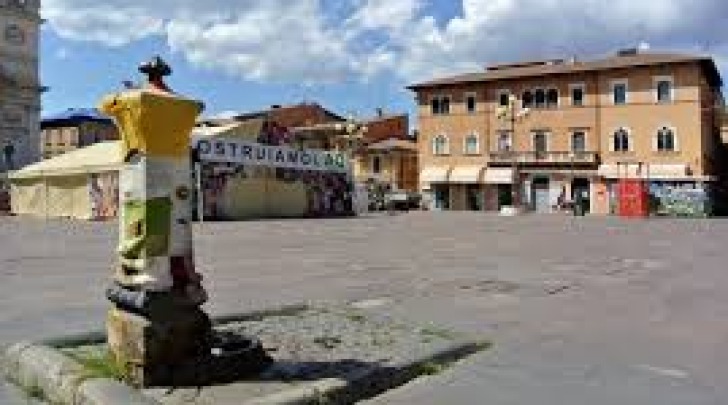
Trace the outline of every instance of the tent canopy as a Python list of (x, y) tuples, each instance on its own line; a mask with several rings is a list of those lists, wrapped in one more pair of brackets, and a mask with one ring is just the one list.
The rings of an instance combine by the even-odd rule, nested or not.
[(238, 121), (218, 126), (198, 126), (193, 129), (192, 134), (193, 138), (199, 139), (204, 138), (213, 138), (211, 139), (225, 138), (244, 139), (252, 141), (256, 141), (263, 131), (265, 120), (261, 118), (253, 118), (245, 121), (239, 122)]
[(121, 141), (109, 141), (94, 144), (90, 146), (74, 150), (50, 159), (39, 162), (14, 172), (9, 175), (9, 179), (26, 179), (38, 177), (45, 177), (87, 173), (95, 173), (119, 170), (122, 165)]

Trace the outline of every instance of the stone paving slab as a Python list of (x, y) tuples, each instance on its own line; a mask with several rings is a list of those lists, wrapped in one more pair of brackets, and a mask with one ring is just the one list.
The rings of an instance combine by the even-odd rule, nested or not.
[[(664, 403), (669, 404), (715, 405), (728, 403), (728, 324), (727, 219), (675, 219), (625, 220), (617, 218), (528, 215), (509, 218), (466, 212), (412, 212), (403, 215), (337, 220), (302, 220), (207, 223), (194, 229), (197, 260), (212, 300), (205, 306), (212, 315), (312, 300), (390, 300), (392, 311), (421, 322), (430, 322), (492, 338), (495, 350), (480, 354), (445, 372), (389, 392), (374, 403), (469, 405), (486, 397), (498, 404), (558, 403), (563, 405)], [(0, 217), (0, 344), (99, 329), (109, 306), (101, 290), (109, 281), (117, 230), (116, 224)], [(13, 388), (0, 384), (0, 405), (28, 404)], [(575, 373), (575, 365), (596, 366), (598, 373)]]

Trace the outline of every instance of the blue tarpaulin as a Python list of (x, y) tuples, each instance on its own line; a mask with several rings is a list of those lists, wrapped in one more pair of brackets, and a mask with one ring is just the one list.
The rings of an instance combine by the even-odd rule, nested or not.
[(41, 119), (41, 128), (60, 126), (65, 126), (72, 124), (91, 121), (112, 123), (114, 121), (111, 118), (103, 114), (95, 108), (72, 108), (61, 112), (46, 116)]

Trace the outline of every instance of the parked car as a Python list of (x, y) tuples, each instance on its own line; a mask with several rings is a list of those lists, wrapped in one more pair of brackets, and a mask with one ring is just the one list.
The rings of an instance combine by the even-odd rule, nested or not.
[(405, 211), (419, 208), (421, 204), (421, 196), (419, 193), (403, 190), (389, 191), (385, 195), (385, 204), (388, 209), (401, 210)]
[(0, 214), (5, 214), (10, 213), (11, 209), (10, 196), (10, 192), (9, 188), (4, 185), (4, 183), (0, 182)]

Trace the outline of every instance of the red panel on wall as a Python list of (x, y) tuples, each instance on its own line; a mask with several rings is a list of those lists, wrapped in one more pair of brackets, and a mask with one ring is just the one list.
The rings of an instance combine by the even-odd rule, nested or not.
[(644, 180), (639, 180), (625, 179), (620, 181), (618, 185), (619, 207), (619, 215), (623, 217), (641, 218), (649, 216), (649, 204), (647, 184)]

